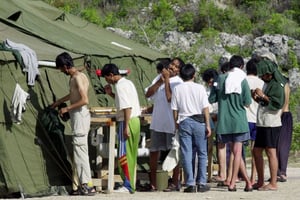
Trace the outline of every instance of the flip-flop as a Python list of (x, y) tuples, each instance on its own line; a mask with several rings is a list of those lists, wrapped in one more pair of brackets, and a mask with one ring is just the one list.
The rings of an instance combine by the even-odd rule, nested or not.
[(267, 186), (266, 187), (262, 187), (257, 190), (259, 191), (277, 191), (277, 188), (271, 188)]
[(223, 181), (221, 181), (217, 183), (217, 187), (228, 187), (230, 185), (228, 184), (227, 184)]
[(278, 176), (277, 179), (278, 182), (286, 182), (288, 180), (282, 176)]
[(212, 177), (212, 181), (219, 182), (223, 182), (226, 180), (221, 178), (222, 177), (217, 176), (216, 177)]
[(264, 185), (260, 186), (256, 183), (252, 185), (253, 190), (257, 190), (262, 187), (264, 187), (262, 186)]
[(80, 195), (81, 194), (79, 190), (77, 189), (78, 190), (74, 190), (72, 189), (69, 194), (70, 195), (75, 196), (73, 195), (77, 196), (75, 195)]

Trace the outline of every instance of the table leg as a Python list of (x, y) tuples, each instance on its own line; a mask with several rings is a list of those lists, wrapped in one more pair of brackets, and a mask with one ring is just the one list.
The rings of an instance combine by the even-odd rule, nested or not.
[(116, 126), (116, 122), (112, 122), (111, 127), (110, 125), (109, 138), (109, 150), (108, 167), (108, 182), (107, 193), (111, 193), (113, 191), (114, 185), (114, 172), (115, 154), (115, 142)]

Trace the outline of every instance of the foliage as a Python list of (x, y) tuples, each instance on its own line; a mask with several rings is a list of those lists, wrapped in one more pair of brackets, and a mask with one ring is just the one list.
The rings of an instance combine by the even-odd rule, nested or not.
[(284, 15), (279, 13), (274, 13), (268, 18), (270, 19), (267, 19), (263, 28), (263, 32), (265, 33), (274, 34), (284, 34), (293, 36), (297, 36), (299, 33), (299, 27), (297, 27), (297, 23), (289, 19)]
[(299, 146), (300, 142), (300, 123), (298, 122), (299, 123), (295, 123), (293, 127), (293, 133), (292, 138), (291, 151), (295, 152), (300, 150), (300, 144)]
[(225, 46), (226, 51), (227, 51), (232, 55), (239, 55), (243, 57), (249, 57), (247, 56), (251, 55), (252, 49), (248, 48), (242, 48), (239, 46)]
[(81, 13), (81, 17), (87, 20), (88, 21), (99, 25), (100, 23), (101, 25), (101, 21), (98, 13), (96, 9), (94, 8), (85, 8), (87, 9), (83, 9)]
[(251, 32), (252, 26), (250, 19), (249, 21), (249, 16), (244, 13), (233, 8), (225, 8), (227, 9), (218, 8), (213, 2), (209, 1), (201, 1), (204, 3), (199, 4), (199, 17), (198, 21), (199, 25), (202, 29), (200, 30), (207, 28), (211, 28), (215, 29), (219, 31), (228, 32), (226, 33), (245, 34)]
[(178, 30), (181, 31), (193, 31), (194, 25), (194, 14), (191, 12), (186, 12), (179, 14), (179, 16), (177, 17), (178, 25)]
[(287, 71), (288, 71), (288, 70), (293, 68), (297, 68), (299, 67), (298, 60), (296, 53), (292, 50), (289, 50), (288, 53), (287, 62), (288, 62), (285, 68), (283, 69)]
[(114, 26), (116, 22), (116, 18), (114, 13), (112, 12), (108, 13), (107, 14), (102, 22), (103, 27), (107, 27)]
[(293, 151), (299, 151), (300, 149), (300, 123), (298, 117), (299, 104), (300, 94), (300, 89), (299, 87), (296, 91), (292, 91), (290, 94), (289, 104), (291, 112), (293, 116), (294, 125), (293, 126), (293, 136), (292, 140), (291, 149)]
[(296, 91), (292, 91), (290, 95), (289, 103), (290, 109), (294, 117), (294, 120), (300, 121), (296, 118), (295, 118), (297, 115), (298, 110), (297, 110), (298, 108), (300, 96), (300, 91), (299, 87)]

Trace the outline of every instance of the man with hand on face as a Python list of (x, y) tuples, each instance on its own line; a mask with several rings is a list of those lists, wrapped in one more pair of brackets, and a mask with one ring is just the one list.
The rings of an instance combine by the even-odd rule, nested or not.
[[(153, 101), (154, 106), (153, 108), (151, 125), (150, 126), (151, 133), (150, 156), (150, 187), (146, 189), (149, 191), (156, 191), (156, 174), (158, 158), (161, 151), (167, 151), (171, 149), (172, 145), (172, 140), (175, 134), (175, 125), (173, 121), (173, 116), (170, 104), (172, 93), (174, 87), (182, 82), (181, 78), (178, 76), (180, 67), (184, 66), (184, 62), (179, 58), (175, 58), (171, 60), (168, 68), (163, 68), (160, 75), (159, 79), (146, 89), (147, 90), (145, 96)], [(179, 191), (179, 165), (173, 169), (172, 183), (169, 184), (168, 188), (164, 190), (166, 192)]]

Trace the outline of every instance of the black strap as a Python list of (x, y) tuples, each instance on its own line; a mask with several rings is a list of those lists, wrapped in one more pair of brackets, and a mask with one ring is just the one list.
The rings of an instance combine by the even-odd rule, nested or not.
[(201, 123), (205, 123), (205, 118), (203, 114), (195, 114), (197, 115), (193, 115), (189, 117), (196, 121)]

